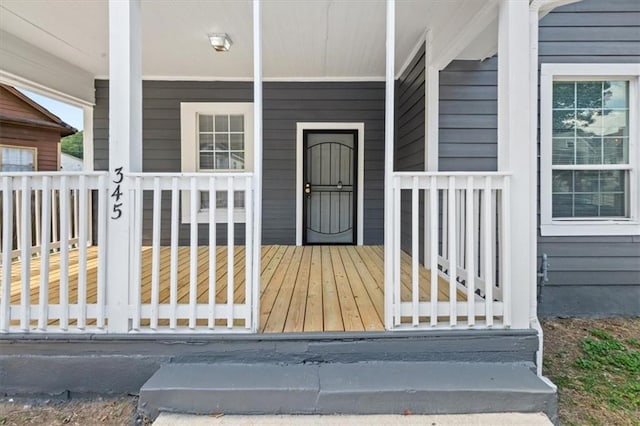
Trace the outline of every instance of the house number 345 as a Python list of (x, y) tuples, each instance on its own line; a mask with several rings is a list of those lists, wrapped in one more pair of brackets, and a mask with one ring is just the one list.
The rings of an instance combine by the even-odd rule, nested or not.
[(122, 171), (124, 167), (118, 167), (114, 169), (115, 174), (115, 178), (112, 182), (117, 185), (110, 195), (113, 201), (112, 212), (111, 218), (115, 220), (119, 219), (122, 215), (122, 209), (123, 203), (121, 200), (123, 194), (121, 190), (121, 184), (124, 178)]

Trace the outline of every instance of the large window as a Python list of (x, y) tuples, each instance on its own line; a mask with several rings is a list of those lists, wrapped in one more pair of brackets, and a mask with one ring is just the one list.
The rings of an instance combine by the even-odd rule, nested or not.
[[(182, 172), (204, 172), (211, 173), (252, 171), (253, 139), (253, 103), (181, 103), (182, 160)], [(218, 222), (226, 222), (227, 191), (217, 191), (215, 197), (215, 206), (219, 211), (216, 215)], [(199, 197), (198, 222), (205, 222), (209, 219), (207, 212), (212, 203), (208, 192), (202, 192)], [(239, 222), (244, 220), (245, 195), (243, 191), (234, 191), (235, 220)], [(190, 209), (188, 197), (182, 196), (183, 222), (188, 222)]]
[(27, 148), (14, 146), (0, 145), (0, 172), (21, 172), (36, 171), (36, 162), (37, 152), (36, 148)]
[(638, 150), (638, 67), (634, 65), (546, 65), (542, 66), (541, 89), (541, 223), (543, 235), (607, 235), (639, 233), (638, 216), (639, 165)]

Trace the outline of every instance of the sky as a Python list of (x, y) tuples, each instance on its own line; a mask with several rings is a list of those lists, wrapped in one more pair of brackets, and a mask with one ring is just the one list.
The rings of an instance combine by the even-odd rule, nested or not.
[(65, 122), (78, 130), (83, 130), (83, 112), (80, 108), (34, 93), (24, 89), (20, 89), (20, 91), (39, 104), (57, 116)]

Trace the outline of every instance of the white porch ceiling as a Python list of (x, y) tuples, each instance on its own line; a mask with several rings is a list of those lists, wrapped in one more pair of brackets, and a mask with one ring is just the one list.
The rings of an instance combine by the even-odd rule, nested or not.
[[(265, 0), (263, 8), (263, 70), (265, 78), (278, 79), (363, 79), (384, 77), (385, 36), (385, 5), (383, 0)], [(180, 0), (142, 0), (143, 52), (143, 73), (146, 78), (233, 79), (250, 79), (252, 75), (252, 47), (251, 2), (247, 0), (230, 1)], [(104, 0), (3, 0), (0, 4), (0, 29), (49, 53), (94, 76), (108, 76), (108, 2)], [(434, 33), (472, 16), (488, 0), (397, 0), (396, 71), (400, 70), (427, 28), (431, 28)], [(487, 36), (476, 39), (474, 48), (464, 50), (466, 59), (481, 59), (495, 49), (495, 37)], [(215, 53), (209, 45), (207, 35), (211, 32), (228, 32), (234, 43), (229, 53)], [(484, 32), (489, 34), (497, 32), (494, 24)]]

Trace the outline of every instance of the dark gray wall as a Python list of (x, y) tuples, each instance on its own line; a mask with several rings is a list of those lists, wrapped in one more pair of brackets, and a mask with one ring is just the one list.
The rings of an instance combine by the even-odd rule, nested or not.
[[(263, 240), (264, 244), (295, 244), (296, 122), (365, 122), (364, 240), (365, 244), (381, 244), (383, 235), (384, 134), (384, 83), (282, 83), (268, 82), (264, 84)], [(143, 171), (180, 171), (180, 102), (249, 102), (253, 100), (252, 82), (209, 82), (145, 81), (143, 87)], [(96, 85), (96, 106), (94, 114), (95, 166), (99, 171), (108, 168), (108, 81), (97, 80)], [(188, 243), (188, 226), (181, 226), (181, 244)], [(163, 216), (168, 220), (170, 203), (168, 198), (163, 201)], [(219, 225), (219, 244), (225, 244), (224, 226)], [(203, 224), (199, 233), (206, 243), (207, 227)], [(241, 242), (244, 226), (240, 225), (237, 229)], [(150, 230), (150, 220), (145, 220), (145, 229)], [(163, 233), (163, 239), (168, 238), (168, 233)], [(152, 213), (148, 209), (145, 219)], [(145, 207), (152, 208), (148, 202)]]
[[(614, 237), (540, 237), (538, 241), (538, 254), (546, 253), (550, 259), (550, 281), (543, 287), (540, 314), (546, 316), (567, 315), (571, 316), (640, 315), (640, 236), (618, 236)], [(612, 1), (586, 0), (582, 2), (558, 8), (540, 21), (539, 37), (539, 63), (640, 63), (640, 0), (618, 0)]]
[[(640, 315), (640, 236), (582, 237), (538, 237), (538, 254), (546, 253), (550, 259), (549, 280), (542, 289), (539, 309), (541, 316), (583, 316)], [(496, 170), (497, 110), (497, 57), (482, 62), (470, 61), (455, 61), (440, 73), (440, 170)], [(539, 41), (540, 63), (640, 63), (640, 2), (636, 0), (619, 0), (613, 1), (583, 0), (585, 1), (558, 8), (540, 21)]]

